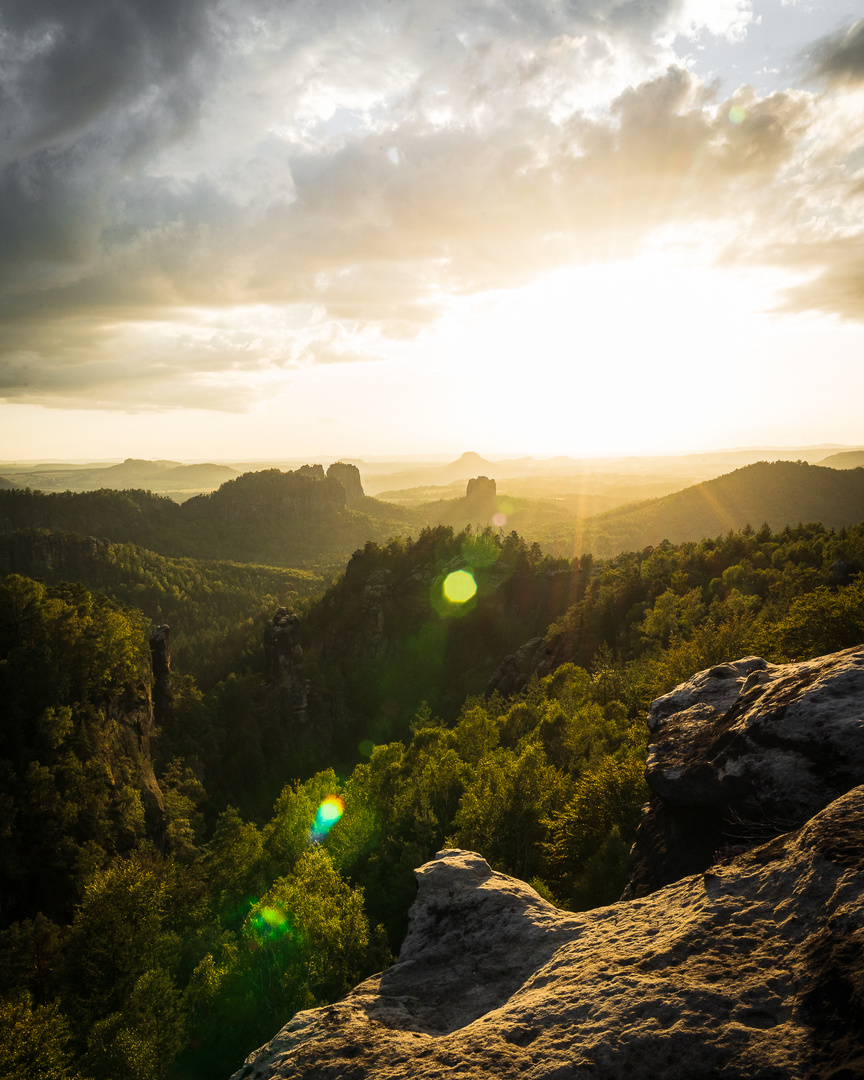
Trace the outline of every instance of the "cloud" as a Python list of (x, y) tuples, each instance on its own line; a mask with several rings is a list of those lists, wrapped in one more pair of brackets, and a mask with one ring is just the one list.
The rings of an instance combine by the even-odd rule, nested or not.
[(864, 81), (864, 19), (861, 19), (846, 31), (822, 39), (813, 46), (809, 53), (811, 77), (825, 79), (830, 85), (855, 84)]
[[(158, 0), (7, 0), (2, 11), (2, 88), (5, 117), (15, 143), (29, 153), (74, 138), (102, 120), (127, 153), (153, 141), (188, 125), (195, 111), (204, 85), (194, 66), (206, 60), (208, 49), (208, 5), (201, 0), (191, 0), (181, 5)], [(115, 122), (122, 117), (123, 129)]]
[(803, 244), (794, 249), (782, 248), (777, 252), (777, 261), (798, 268), (806, 276), (805, 280), (788, 291), (782, 309), (790, 312), (819, 311), (856, 321), (864, 321), (864, 237), (860, 235), (849, 237), (840, 236), (820, 243)]
[[(745, 87), (723, 103), (693, 74), (668, 64), (670, 34), (706, 27), (733, 40), (745, 33), (753, 11), (743, 0), (713, 6), (692, 0), (557, 0), (437, 1), (336, 0), (311, 6), (255, 0), (188, 0), (9, 0), (0, 15), (0, 106), (4, 139), (0, 165), (0, 391), (10, 399), (184, 403), (200, 391), (211, 407), (244, 408), (253, 390), (237, 390), (244, 373), (281, 375), (306, 364), (374, 359), (357, 333), (411, 337), (440, 316), (452, 296), (521, 284), (556, 266), (630, 254), (658, 230), (709, 222), (725, 228), (729, 257), (777, 249), (777, 235), (813, 218), (822, 188), (807, 169), (817, 100), (800, 90), (760, 97)], [(851, 255), (836, 252), (832, 273), (852, 274)]]

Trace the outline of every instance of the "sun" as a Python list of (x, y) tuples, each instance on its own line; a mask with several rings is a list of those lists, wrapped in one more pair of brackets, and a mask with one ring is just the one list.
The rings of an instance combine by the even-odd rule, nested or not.
[(446, 422), (481, 432), (487, 446), (534, 448), (532, 452), (599, 454), (702, 448), (711, 429), (734, 431), (737, 420), (751, 415), (762, 389), (756, 358), (763, 338), (772, 332), (771, 308), (777, 303), (777, 279), (730, 273), (705, 264), (653, 252), (628, 260), (561, 269), (528, 286), (459, 300), (426, 342), (430, 368), (449, 377), (452, 387)]

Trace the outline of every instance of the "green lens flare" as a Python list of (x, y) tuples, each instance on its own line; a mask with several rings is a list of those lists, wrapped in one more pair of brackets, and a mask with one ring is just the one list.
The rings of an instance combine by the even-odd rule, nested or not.
[(745, 119), (746, 113), (745, 109), (740, 106), (734, 106), (729, 110), (728, 117), (731, 123), (738, 125)]
[(443, 592), (445, 597), (450, 603), (463, 604), (472, 598), (477, 592), (476, 582), (472, 574), (466, 570), (458, 570), (450, 573), (446, 578), (443, 585)]
[[(256, 935), (256, 939), (274, 939), (280, 937), (289, 932), (291, 928), (285, 913), (277, 908), (263, 906), (251, 917), (251, 923)], [(257, 947), (253, 941), (252, 947)]]

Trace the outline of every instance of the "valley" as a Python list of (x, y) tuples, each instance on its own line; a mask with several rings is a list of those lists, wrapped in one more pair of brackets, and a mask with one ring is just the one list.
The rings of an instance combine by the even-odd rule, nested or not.
[(143, 1079), (226, 1076), (297, 1010), (330, 1002), (398, 955), (416, 889), (413, 871), (445, 846), (474, 850), (496, 873), (516, 875), (562, 912), (583, 912), (616, 901), (635, 871), (628, 855), (642, 817), (650, 704), (699, 671), (748, 654), (778, 665), (856, 646), (864, 637), (864, 469), (837, 470), (796, 460), (753, 463), (650, 500), (580, 517), (579, 495), (532, 498), (501, 493), (494, 478), (481, 474), (452, 482), (453, 498), (390, 503), (366, 495), (360, 471), (349, 462), (242, 473), (183, 503), (142, 489), (40, 492), (23, 487), (0, 490), (0, 691), (6, 715), (0, 742), (5, 829), (0, 940), (0, 1023), (19, 1033), (7, 1054), (26, 1054), (25, 1042), (46, 1047), (60, 1080), (112, 1080), (119, 1061)]

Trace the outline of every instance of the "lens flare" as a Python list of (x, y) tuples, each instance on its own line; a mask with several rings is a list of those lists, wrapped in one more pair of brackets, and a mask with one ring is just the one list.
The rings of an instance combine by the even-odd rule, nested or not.
[(503, 528), (507, 522), (507, 515), (502, 512), (498, 512), (493, 515), (491, 520), (493, 525), (497, 528)]
[(740, 106), (734, 106), (729, 109), (728, 117), (730, 122), (736, 125), (741, 123), (745, 119), (746, 113), (745, 109)]
[(324, 840), (331, 829), (341, 817), (344, 811), (344, 801), (339, 795), (331, 795), (324, 799), (318, 808), (314, 822), (310, 831), (310, 837), (313, 843), (320, 843)]
[(375, 747), (375, 743), (369, 739), (361, 741), (358, 748), (361, 754), (365, 757), (370, 757)]
[(278, 909), (264, 906), (252, 918), (252, 924), (258, 936), (264, 938), (273, 938), (281, 936), (290, 928), (284, 913)]
[(476, 594), (477, 586), (473, 576), (468, 570), (460, 570), (449, 573), (443, 584), (443, 592), (445, 597), (450, 603), (463, 604), (469, 600)]

